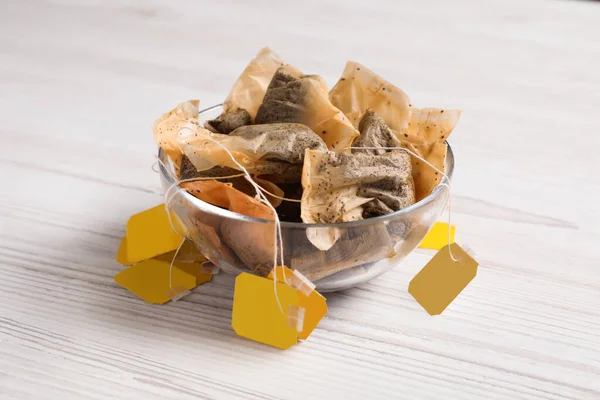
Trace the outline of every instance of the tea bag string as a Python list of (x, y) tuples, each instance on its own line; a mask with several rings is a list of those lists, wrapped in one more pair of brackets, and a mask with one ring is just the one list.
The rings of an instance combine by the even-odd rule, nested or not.
[[(202, 135), (203, 139), (211, 141), (223, 149), (233, 162), (244, 174), (246, 180), (253, 186), (256, 191), (256, 198), (268, 207), (269, 207), (273, 214), (275, 227), (274, 234), (273, 275), (273, 288), (275, 297), (278, 307), (282, 314), (286, 314), (282, 306), (278, 295), (277, 284), (278, 250), (280, 257), (281, 274), (285, 283), (289, 286), (290, 284), (285, 276), (284, 263), (283, 241), (280, 221), (277, 213), (274, 207), (262, 192), (260, 187), (252, 178), (247, 169), (238, 162), (230, 151), (223, 145), (216, 140), (207, 135)], [(179, 132), (180, 135), (183, 130), (190, 130), (195, 136), (199, 136), (197, 132), (194, 132), (190, 127), (183, 127)]]
[(419, 155), (406, 148), (402, 147), (350, 147), (350, 149), (361, 150), (401, 150), (405, 151), (426, 164), (431, 168), (440, 174), (445, 178), (446, 182), (440, 182), (438, 186), (444, 186), (448, 188), (449, 193), (447, 205), (448, 205), (448, 249), (450, 257), (454, 262), (459, 262), (454, 256), (450, 245), (451, 243), (451, 200), (452, 194), (451, 183), (449, 177), (442, 171), (429, 162)]

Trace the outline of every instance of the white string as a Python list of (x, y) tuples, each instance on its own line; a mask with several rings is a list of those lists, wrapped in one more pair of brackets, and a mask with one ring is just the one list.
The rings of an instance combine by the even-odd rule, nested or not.
[(451, 199), (452, 195), (451, 184), (449, 177), (445, 173), (417, 154), (406, 148), (400, 147), (350, 147), (350, 149), (363, 150), (403, 150), (425, 163), (434, 170), (443, 176), (446, 180), (446, 182), (440, 182), (438, 186), (443, 186), (447, 187), (449, 191), (448, 202), (448, 248), (449, 254), (451, 258), (454, 262), (459, 262), (454, 256), (451, 249)]
[[(202, 135), (202, 138), (209, 140), (223, 149), (229, 156), (233, 162), (244, 174), (247, 181), (253, 186), (257, 193), (258, 200), (271, 209), (274, 217), (274, 226), (275, 224), (274, 238), (273, 273), (273, 282), (274, 292), (277, 304), (282, 314), (286, 314), (281, 304), (277, 290), (277, 275), (276, 270), (278, 263), (278, 251), (279, 249), (283, 281), (289, 285), (285, 276), (283, 267), (284, 261), (282, 235), (280, 221), (277, 212), (270, 202), (262, 192), (260, 186), (254, 181), (249, 173), (244, 166), (241, 165), (227, 148), (216, 140), (206, 135)], [(180, 134), (182, 130), (190, 130), (195, 136), (199, 136), (198, 133), (187, 127), (183, 127), (178, 133)]]

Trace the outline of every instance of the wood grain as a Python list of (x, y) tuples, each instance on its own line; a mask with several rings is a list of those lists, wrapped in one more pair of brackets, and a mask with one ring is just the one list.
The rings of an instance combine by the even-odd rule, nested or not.
[[(242, 1), (6, 0), (0, 1), (0, 399), (155, 399), (188, 398), (211, 399), (399, 398), (414, 399), (600, 399), (600, 222), (599, 205), (600, 91), (600, 5), (595, 2), (520, 0), (392, 1), (309, 0), (305, 2)], [(175, 304), (148, 306), (114, 284), (112, 278), (121, 268), (113, 259), (128, 216), (161, 201), (158, 176), (151, 170), (155, 149), (150, 132), (152, 120), (181, 101), (198, 97), (205, 106), (220, 102), (250, 57), (266, 44), (304, 71), (321, 74), (332, 86), (348, 59), (362, 62), (407, 91), (415, 105), (463, 108), (463, 118), (451, 139), (456, 156), (454, 218), (458, 240), (473, 247), (481, 264), (478, 276), (441, 317), (430, 318), (407, 293), (408, 282), (432, 255), (418, 250), (394, 270), (364, 286), (328, 296), (330, 312), (310, 339), (284, 353), (237, 337), (230, 328), (233, 277), (222, 275)]]

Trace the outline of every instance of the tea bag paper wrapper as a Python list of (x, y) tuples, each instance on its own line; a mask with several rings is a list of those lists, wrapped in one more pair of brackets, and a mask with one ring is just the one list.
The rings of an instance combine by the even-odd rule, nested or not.
[(387, 124), (392, 130), (401, 131), (408, 127), (411, 105), (407, 94), (370, 70), (358, 63), (349, 61), (346, 65), (341, 78), (332, 89), (329, 95), (332, 104), (343, 112), (355, 127), (359, 127), (359, 122), (368, 109), (372, 110), (382, 117)]
[(455, 226), (450, 226), (450, 243), (448, 243), (448, 224), (443, 222), (435, 222), (435, 223), (423, 239), (421, 243), (419, 244), (419, 248), (438, 250), (449, 244), (454, 243), (455, 230), (456, 230)]
[(409, 285), (409, 292), (422, 307), (431, 315), (440, 315), (447, 307), (461, 292), (470, 282), (476, 276), (478, 264), (471, 256), (455, 243), (451, 244), (452, 253), (458, 261), (453, 261), (448, 250), (448, 245), (441, 248), (429, 262), (412, 280)]
[[(460, 118), (461, 111), (430, 108), (419, 109), (412, 106), (408, 97), (404, 92), (362, 65), (355, 62), (348, 62), (342, 76), (330, 93), (330, 98), (333, 105), (340, 109), (356, 127), (365, 113), (369, 110), (376, 112), (392, 130), (400, 142), (400, 146), (408, 149), (424, 158), (438, 169), (445, 172), (445, 161), (447, 150), (445, 142)], [(416, 195), (416, 201), (425, 198), (441, 180), (442, 176), (426, 164), (413, 157), (412, 161)]]
[[(390, 186), (395, 192), (403, 186), (407, 194), (407, 205), (411, 204), (412, 179), (410, 173), (410, 159), (407, 153), (402, 151), (397, 151), (386, 153), (380, 155), (340, 153), (307, 150), (306, 152), (302, 183), (304, 189), (301, 205), (301, 215), (304, 223), (330, 223), (355, 221), (363, 218), (363, 205), (373, 200), (375, 197), (362, 197), (359, 192), (365, 192), (371, 185)], [(307, 235), (312, 244), (320, 250), (329, 250), (339, 238), (341, 232), (336, 228), (315, 228), (307, 228)]]
[(304, 75), (294, 67), (287, 65), (277, 70), (265, 94), (262, 104), (258, 110), (256, 117), (256, 124), (263, 124), (289, 122), (296, 122), (306, 125), (320, 136), (325, 142), (329, 149), (341, 151), (347, 149), (359, 133), (342, 112), (331, 103), (328, 97), (328, 89), (322, 78), (316, 75)]
[[(459, 120), (461, 114), (461, 110), (448, 110), (432, 108), (426, 108), (422, 109), (412, 108), (409, 127), (400, 132), (395, 132), (400, 141), (401, 146), (408, 149), (422, 157), (440, 171), (445, 172), (447, 149), (445, 141), (452, 132)], [(443, 175), (415, 157), (412, 157), (412, 167), (415, 184), (417, 202), (428, 196), (441, 181)]]
[(280, 57), (270, 49), (265, 47), (253, 58), (236, 81), (224, 102), (224, 108), (225, 112), (237, 108), (246, 110), (254, 120), (258, 109), (262, 102), (268, 86), (277, 69), (284, 64)]
[(287, 349), (297, 343), (298, 331), (288, 323), (290, 308), (297, 308), (300, 304), (300, 298), (299, 291), (292, 288), (285, 284), (276, 281), (278, 298), (284, 311), (283, 314), (279, 308), (275, 297), (274, 284), (272, 280), (245, 273), (237, 276), (235, 283), (232, 316), (232, 326), (237, 335), (281, 349)]
[(172, 299), (169, 293), (173, 288), (182, 288), (186, 290), (192, 290), (196, 285), (196, 277), (185, 272), (176, 265), (173, 266), (171, 275), (172, 287), (169, 286), (169, 278), (170, 262), (153, 259), (136, 264), (122, 271), (115, 276), (115, 282), (128, 290), (148, 303), (157, 304), (163, 304)]
[[(266, 276), (269, 270), (264, 270), (265, 266), (272, 266), (274, 246), (274, 223), (265, 224), (232, 220), (224, 220), (220, 226), (223, 241), (235, 252), (242, 262), (251, 269)], [(256, 218), (274, 221), (273, 211), (264, 204), (254, 198), (249, 196), (226, 184), (216, 181), (185, 182), (180, 185), (192, 194), (202, 200), (217, 206), (222, 207), (234, 212)]]
[[(136, 263), (140, 261), (145, 260), (176, 250), (182, 243), (183, 237), (174, 231), (169, 221), (169, 217), (164, 204), (162, 204), (132, 216), (127, 223), (126, 232), (127, 260), (131, 263)], [(171, 219), (173, 226), (181, 232), (185, 231), (183, 225), (175, 214), (171, 212)]]
[(165, 114), (155, 121), (153, 127), (153, 133), (156, 144), (164, 150), (178, 170), (181, 164), (181, 150), (178, 144), (178, 138), (180, 130), (185, 126), (191, 124), (198, 124), (199, 100), (190, 100), (180, 104), (174, 109)]
[[(237, 171), (241, 170), (232, 159), (230, 155), (252, 175), (262, 175), (279, 176), (282, 182), (300, 182), (305, 149), (326, 149), (326, 145), (321, 138), (304, 125), (293, 123), (282, 123), (280, 124), (254, 125), (244, 126), (237, 129), (229, 135), (215, 134), (201, 127), (190, 125), (182, 133), (179, 144), (190, 162), (196, 167), (197, 171), (209, 171), (216, 167), (224, 167)], [(226, 153), (224, 146), (231, 154)]]
[[(299, 331), (298, 336), (301, 339), (307, 339), (328, 311), (325, 297), (324, 297), (314, 289), (314, 284), (312, 290), (303, 291), (297, 288), (295, 284), (299, 279), (295, 279), (295, 272), (285, 266), (283, 267), (276, 267), (275, 270), (278, 282), (285, 282), (285, 280), (295, 288), (300, 290), (299, 299), (299, 306), (304, 308), (304, 317), (301, 331)], [(273, 270), (268, 277), (269, 279), (273, 279)], [(301, 282), (298, 286), (302, 286)]]

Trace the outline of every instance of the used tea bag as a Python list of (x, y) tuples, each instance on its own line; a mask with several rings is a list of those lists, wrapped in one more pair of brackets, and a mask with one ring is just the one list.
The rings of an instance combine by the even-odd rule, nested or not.
[[(230, 219), (224, 219), (220, 225), (221, 238), (237, 255), (244, 264), (256, 273), (266, 276), (273, 266), (274, 236), (274, 224), (247, 222)], [(185, 182), (180, 185), (193, 195), (204, 201), (240, 214), (256, 218), (273, 221), (274, 217), (272, 210), (267, 206), (256, 199), (241, 192), (227, 184), (216, 181), (207, 181)]]
[(180, 129), (186, 125), (191, 124), (198, 124), (199, 100), (191, 100), (180, 104), (174, 109), (165, 114), (153, 123), (153, 133), (156, 144), (164, 150), (178, 169), (181, 164), (181, 150), (178, 143), (178, 137)]
[[(389, 208), (404, 207), (414, 201), (414, 190), (411, 175), (410, 155), (400, 150), (377, 155), (357, 153), (354, 154), (307, 150), (304, 165), (302, 183), (304, 189), (301, 206), (301, 215), (304, 223), (333, 223), (359, 220), (363, 218), (364, 205), (375, 199), (380, 201), (374, 205), (373, 211), (384, 205)], [(339, 239), (340, 233), (336, 228), (308, 228), (307, 234), (311, 243), (321, 250), (328, 250)]]
[(238, 78), (224, 102), (224, 114), (228, 114), (241, 109), (246, 111), (252, 120), (255, 118), (257, 111), (262, 102), (266, 91), (276, 70), (284, 64), (280, 57), (270, 49), (265, 47), (259, 51), (259, 52), (249, 64)]
[(278, 69), (268, 87), (255, 119), (257, 124), (288, 122), (295, 122), (305, 124), (320, 136), (331, 150), (343, 150), (350, 146), (354, 138), (358, 136), (358, 132), (339, 109), (333, 106), (328, 97), (328, 90), (322, 78), (316, 75), (304, 75), (292, 66), (287, 65)]
[(239, 127), (252, 124), (252, 118), (248, 112), (244, 109), (235, 107), (226, 111), (214, 120), (210, 120), (205, 123), (205, 127), (215, 133), (229, 134), (230, 133)]
[[(461, 114), (460, 110), (446, 110), (430, 108), (421, 109), (413, 108), (407, 95), (401, 90), (388, 82), (365, 67), (355, 62), (348, 62), (340, 79), (331, 91), (330, 98), (333, 105), (339, 108), (354, 125), (358, 126), (360, 121), (368, 110), (372, 110), (382, 118), (399, 140), (400, 145), (419, 155), (440, 170), (445, 172), (445, 161), (447, 150), (446, 140), (454, 128)], [(412, 171), (415, 185), (416, 201), (423, 199), (440, 183), (441, 177), (439, 173), (415, 157), (412, 157)]]
[(376, 114), (373, 110), (367, 110), (366, 112), (360, 121), (359, 126), (360, 135), (354, 142), (352, 152), (379, 155), (390, 151), (392, 150), (378, 149), (356, 149), (356, 147), (400, 147), (400, 142), (383, 119)]
[[(360, 197), (372, 197), (374, 199), (363, 206), (363, 217), (368, 218), (388, 214), (406, 207), (415, 202), (415, 191), (412, 176), (409, 176), (409, 180), (408, 184), (398, 184), (395, 179), (391, 179), (387, 178), (373, 183), (366, 183), (361, 185), (357, 193)], [(360, 121), (359, 127), (361, 134), (358, 139), (354, 142), (352, 152), (356, 154), (360, 153), (378, 155), (393, 151), (389, 149), (359, 149), (359, 147), (399, 147), (399, 141), (384, 121), (373, 110), (368, 110)]]
[(205, 171), (220, 166), (240, 170), (223, 147), (230, 151), (234, 158), (253, 175), (270, 175), (279, 178), (277, 182), (300, 182), (305, 149), (325, 150), (326, 146), (322, 139), (305, 125), (294, 123), (280, 123), (243, 126), (226, 135), (212, 133), (202, 127), (190, 125), (186, 127), (186, 133), (182, 134), (179, 143), (183, 151), (198, 171)]
[(400, 131), (408, 127), (410, 116), (410, 101), (406, 93), (360, 64), (349, 61), (346, 65), (341, 78), (332, 89), (329, 95), (332, 104), (343, 112), (350, 121), (358, 128), (361, 119), (368, 109), (375, 111), (387, 124), (393, 131)]

